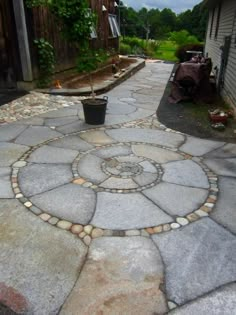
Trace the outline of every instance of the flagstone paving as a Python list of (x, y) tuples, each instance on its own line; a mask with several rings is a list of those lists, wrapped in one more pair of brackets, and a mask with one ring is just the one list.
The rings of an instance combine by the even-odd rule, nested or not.
[(170, 314), (205, 314), (205, 309), (213, 309), (216, 314), (231, 314), (236, 313), (236, 308), (233, 300), (235, 288), (232, 283), (236, 281), (236, 248), (235, 228), (236, 146), (218, 141), (199, 139), (168, 129), (158, 121), (154, 115), (173, 66), (161, 63), (147, 63), (146, 67), (125, 82), (107, 93), (109, 100), (105, 126), (86, 125), (83, 119), (82, 106), (78, 97), (45, 96), (38, 93), (32, 93), (12, 103), (0, 110), (1, 120), (15, 122), (0, 126), (0, 241), (1, 245), (0, 262), (0, 312), (2, 304), (19, 314), (22, 310), (27, 314), (67, 314), (71, 315), (98, 314), (164, 314), (173, 309)]

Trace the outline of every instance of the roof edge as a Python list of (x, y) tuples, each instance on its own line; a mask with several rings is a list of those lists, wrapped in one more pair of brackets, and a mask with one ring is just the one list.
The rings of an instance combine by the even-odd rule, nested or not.
[(223, 1), (221, 0), (204, 0), (203, 3), (203, 5), (209, 8), (209, 9), (213, 8), (217, 6), (219, 2)]

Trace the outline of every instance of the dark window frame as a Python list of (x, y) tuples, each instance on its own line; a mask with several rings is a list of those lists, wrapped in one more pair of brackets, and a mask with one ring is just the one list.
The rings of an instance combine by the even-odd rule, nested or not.
[(221, 11), (222, 6), (222, 2), (220, 2), (218, 6), (217, 19), (216, 24), (215, 35), (215, 39), (217, 39), (218, 35), (219, 27), (220, 23)]
[(215, 14), (215, 8), (214, 6), (212, 13), (212, 17), (211, 21), (210, 32), (209, 36), (211, 39), (212, 36), (213, 26)]
[(115, 38), (120, 37), (121, 35), (120, 29), (118, 24), (116, 15), (112, 14), (108, 14), (108, 19), (111, 35), (110, 37)]

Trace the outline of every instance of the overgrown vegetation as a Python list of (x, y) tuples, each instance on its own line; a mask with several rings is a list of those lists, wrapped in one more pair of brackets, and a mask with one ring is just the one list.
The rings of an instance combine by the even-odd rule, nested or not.
[(54, 73), (55, 65), (55, 55), (53, 46), (47, 41), (45, 39), (41, 38), (41, 39), (34, 40), (34, 43), (37, 47), (38, 56), (39, 70), (39, 75), (38, 86), (40, 87), (44, 87), (48, 85), (51, 81), (53, 73)]
[[(90, 37), (91, 29), (95, 22), (95, 15), (91, 11), (88, 5), (88, 0), (27, 0), (26, 2), (27, 6), (31, 8), (34, 7), (45, 6), (55, 17), (58, 21), (59, 28), (63, 36), (67, 41), (76, 45), (83, 51), (84, 57), (88, 57), (90, 60), (86, 65), (94, 63), (94, 68), (97, 64), (97, 59), (90, 55), (90, 51), (88, 47), (88, 42)], [(39, 82), (40, 87), (44, 87), (47, 86), (51, 79), (54, 68), (55, 61), (54, 57), (53, 48), (51, 44), (42, 38), (42, 39), (34, 41), (38, 48), (40, 77)]]
[(121, 40), (120, 45), (120, 53), (123, 54), (128, 55), (132, 54), (137, 55), (145, 55), (149, 57), (154, 58), (170, 61), (177, 61), (178, 59), (175, 55), (176, 50), (177, 46), (175, 42), (168, 40), (163, 40), (159, 41), (155, 40), (149, 40), (147, 41), (142, 39), (126, 37)]
[(192, 35), (186, 30), (180, 30), (182, 31), (178, 31), (172, 32), (170, 33), (169, 40), (175, 42), (177, 45), (178, 46), (189, 44), (198, 44), (199, 42), (199, 41), (196, 36)]
[(46, 6), (49, 10), (58, 20), (59, 25), (62, 33), (65, 38), (69, 41), (75, 43), (80, 43), (80, 46), (86, 44), (89, 37), (90, 39), (91, 27), (95, 22), (95, 17), (89, 9), (88, 2), (87, 0), (27, 0), (28, 7)]

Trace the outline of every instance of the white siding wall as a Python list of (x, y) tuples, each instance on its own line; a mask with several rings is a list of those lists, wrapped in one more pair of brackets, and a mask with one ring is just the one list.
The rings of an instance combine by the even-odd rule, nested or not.
[(212, 35), (210, 38), (210, 32), (213, 10), (210, 11), (206, 39), (205, 51), (212, 60), (213, 64), (213, 69), (216, 65), (219, 70), (220, 69), (221, 57), (221, 51), (220, 46), (224, 45), (224, 37), (232, 34), (232, 40), (229, 54), (229, 58), (225, 74), (225, 79), (224, 88), (222, 92), (223, 97), (236, 107), (236, 46), (235, 42), (236, 34), (236, 0), (223, 0), (222, 3), (218, 35), (215, 39), (216, 24), (218, 11), (218, 5), (215, 10), (213, 27), (212, 31)]

